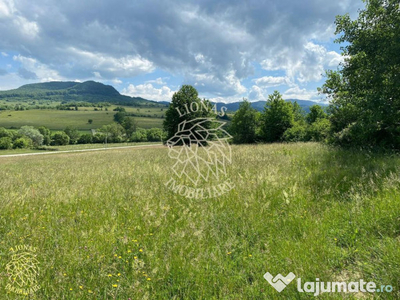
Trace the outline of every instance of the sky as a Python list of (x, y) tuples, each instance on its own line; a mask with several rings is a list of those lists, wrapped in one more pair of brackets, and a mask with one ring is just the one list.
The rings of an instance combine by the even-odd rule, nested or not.
[(58, 1), (54, 0), (0, 0), (0, 90), (8, 90), (30, 83), (53, 81), (82, 81), (93, 80), (114, 86), (122, 94), (160, 101), (170, 101), (173, 94), (184, 84), (193, 85), (199, 92), (200, 97), (219, 102), (235, 102), (246, 98), (252, 101), (264, 100), (277, 89), (285, 99), (296, 99), (322, 101), (326, 98), (316, 91), (323, 84), (325, 69), (337, 69), (343, 58), (340, 53), (340, 45), (333, 42), (335, 38), (335, 16), (347, 13), (354, 19), (364, 5), (361, 0), (256, 0), (232, 0), (172, 1), (134, 0), (127, 1), (79, 0)]

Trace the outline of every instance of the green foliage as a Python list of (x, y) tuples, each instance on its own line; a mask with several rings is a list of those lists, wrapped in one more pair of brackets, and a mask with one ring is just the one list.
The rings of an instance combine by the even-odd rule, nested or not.
[(70, 139), (68, 135), (64, 132), (58, 132), (54, 134), (52, 140), (52, 145), (68, 145), (70, 141)]
[(93, 119), (88, 119), (88, 124), (92, 124), (93, 123)]
[(263, 140), (267, 142), (274, 142), (282, 140), (285, 131), (290, 128), (294, 125), (294, 115), (293, 108), (292, 104), (283, 100), (281, 95), (278, 91), (274, 91), (274, 92), (271, 96), (270, 94), (267, 102), (262, 116), (261, 125), (261, 131)]
[(126, 113), (124, 112), (117, 112), (114, 116), (114, 121), (120, 124), (122, 124), (126, 116)]
[(150, 128), (152, 129), (147, 129), (147, 140), (153, 142), (153, 141), (156, 142), (156, 141), (160, 142), (166, 139), (166, 132), (159, 128)]
[[(211, 115), (209, 111), (203, 108), (203, 104), (202, 104), (197, 91), (193, 86), (187, 85), (183, 85), (178, 92), (174, 93), (172, 100), (165, 114), (165, 119), (163, 123), (163, 127), (167, 134), (167, 139), (172, 138), (178, 130), (178, 125), (185, 120), (192, 120), (196, 118), (203, 117), (207, 117)], [(209, 107), (212, 105), (208, 101), (204, 100), (204, 104)], [(192, 111), (197, 110), (196, 113)], [(189, 110), (189, 113), (186, 111)]]
[(31, 139), (27, 137), (20, 137), (22, 138), (17, 138), (13, 143), (13, 148), (16, 149), (27, 149), (32, 147), (33, 143)]
[(79, 137), (78, 144), (89, 144), (93, 142), (93, 138), (92, 134), (83, 134)]
[(309, 124), (311, 124), (317, 121), (317, 119), (320, 119), (327, 118), (327, 115), (322, 107), (318, 105), (314, 105), (310, 107), (310, 112), (307, 114), (306, 119)]
[(147, 133), (146, 129), (140, 128), (139, 128), (134, 132), (133, 132), (131, 136), (130, 141), (135, 142), (146, 142), (147, 140)]
[(39, 132), (43, 135), (43, 145), (50, 145), (51, 141), (51, 130), (44, 126), (39, 126), (41, 127), (38, 127)]
[(346, 44), (343, 48), (343, 53), (346, 57), (340, 70), (327, 72), (327, 79), (321, 90), (331, 99), (332, 103), (330, 110), (332, 115), (331, 120), (336, 142), (352, 145), (360, 145), (381, 146), (400, 149), (400, 76), (400, 12), (398, 0), (371, 0), (366, 2), (366, 8), (360, 11), (358, 19), (352, 21), (348, 15), (336, 17), (336, 34), (340, 34), (337, 42)]
[(9, 137), (1, 137), (0, 140), (0, 149), (4, 150), (11, 149), (12, 149), (13, 145), (12, 143), (12, 139)]
[(247, 143), (254, 143), (256, 140), (257, 115), (257, 111), (253, 108), (248, 100), (244, 99), (242, 103), (240, 104), (239, 108), (234, 115), (229, 129), (233, 137), (233, 142), (238, 144)]
[(314, 122), (308, 126), (307, 130), (308, 140), (320, 142), (323, 141), (327, 141), (328, 138), (330, 134), (331, 129), (330, 124), (331, 126), (330, 121), (326, 118), (319, 118)]
[(118, 143), (122, 142), (125, 138), (125, 130), (120, 124), (114, 123), (111, 124), (103, 126), (99, 129), (99, 132), (101, 132), (105, 135), (107, 143)]
[(293, 109), (294, 121), (297, 122), (303, 123), (304, 122), (306, 113), (304, 109), (303, 109), (296, 101), (292, 103)]
[(284, 133), (282, 137), (282, 140), (288, 142), (296, 142), (309, 141), (309, 139), (307, 129), (307, 125), (303, 124), (304, 123), (295, 122), (293, 126), (287, 129)]
[(11, 131), (8, 130), (3, 127), (0, 127), (0, 138), (3, 137), (8, 137), (12, 138), (13, 134), (12, 135)]
[(29, 138), (33, 141), (33, 145), (36, 147), (37, 147), (43, 144), (44, 138), (44, 137), (40, 132), (39, 130), (31, 126), (22, 126), (18, 132), (21, 135), (25, 136)]
[(64, 130), (64, 131), (69, 137), (69, 143), (72, 144), (76, 144), (80, 137), (80, 133), (79, 132), (75, 127), (71, 126), (67, 126)]
[(125, 132), (128, 137), (131, 136), (134, 131), (136, 131), (138, 124), (136, 120), (134, 118), (130, 117), (125, 117), (122, 122), (122, 126), (125, 130)]

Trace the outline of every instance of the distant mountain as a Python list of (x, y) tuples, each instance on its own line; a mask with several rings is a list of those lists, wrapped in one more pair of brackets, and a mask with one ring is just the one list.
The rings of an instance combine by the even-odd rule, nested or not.
[[(286, 101), (293, 102), (291, 103), (296, 102), (307, 112), (309, 112), (309, 107), (313, 105), (327, 106), (327, 104), (323, 103), (306, 100), (290, 99), (286, 99)], [(240, 103), (242, 102), (236, 102), (232, 103), (217, 103), (217, 106), (223, 106), (227, 107), (228, 111), (234, 112), (239, 109)], [(259, 111), (263, 111), (266, 103), (266, 101), (258, 101), (254, 102), (251, 102), (251, 106), (255, 109)]]
[(36, 83), (24, 85), (14, 90), (0, 91), (0, 99), (19, 100), (19, 101), (34, 100), (65, 101), (82, 101), (95, 103), (100, 102), (108, 102), (113, 104), (139, 106), (147, 105), (154, 106), (164, 106), (164, 105), (155, 101), (147, 100), (140, 97), (131, 97), (122, 95), (112, 86), (93, 81), (87, 81), (82, 83), (76, 82), (55, 82)]

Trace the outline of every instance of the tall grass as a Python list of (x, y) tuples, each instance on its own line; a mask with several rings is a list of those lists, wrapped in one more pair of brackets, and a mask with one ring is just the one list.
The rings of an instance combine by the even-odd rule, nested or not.
[[(215, 199), (191, 200), (170, 192), (163, 184), (170, 179), (172, 162), (168, 157), (166, 149), (124, 149), (105, 152), (59, 154), (32, 157), (0, 158), (0, 253), (0, 299), (252, 299), (313, 299), (311, 294), (297, 292), (295, 281), (279, 294), (262, 277), (268, 271), (274, 275), (292, 272), (305, 281), (352, 281), (362, 279), (380, 284), (392, 284), (394, 292), (374, 294), (381, 299), (396, 299), (400, 297), (400, 157), (333, 149), (317, 144), (307, 144), (233, 146), (233, 163), (228, 170), (230, 179), (236, 186), (234, 190)], [(7, 275), (3, 267), (10, 259), (8, 248), (22, 244), (38, 247), (41, 272), (39, 278), (40, 290), (26, 298), (6, 291)], [(368, 298), (373, 295), (335, 294), (322, 294), (319, 299), (352, 299), (360, 297)]]

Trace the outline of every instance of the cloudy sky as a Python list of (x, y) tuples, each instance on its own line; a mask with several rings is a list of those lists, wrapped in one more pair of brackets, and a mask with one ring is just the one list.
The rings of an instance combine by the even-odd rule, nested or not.
[(133, 0), (128, 1), (78, 0), (61, 1), (53, 0), (0, 0), (0, 91), (15, 88), (27, 83), (61, 80), (81, 81), (94, 80), (112, 85), (123, 94), (157, 100), (170, 100), (173, 93), (183, 84), (191, 84), (197, 88), (201, 96), (216, 101), (232, 102), (247, 98), (252, 101), (263, 100), (276, 89), (287, 98), (318, 100), (325, 98), (315, 91), (324, 81), (323, 74), (325, 69), (336, 69), (341, 59), (340, 46), (333, 43), (335, 15), (349, 13), (354, 18), (363, 4), (361, 0), (265, 0), (249, 1), (237, 0), (171, 1)]

